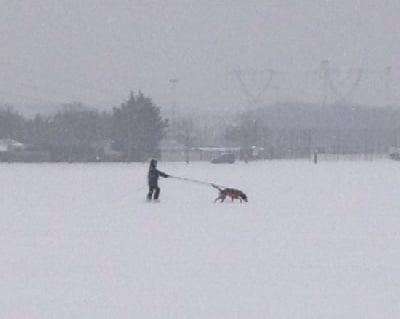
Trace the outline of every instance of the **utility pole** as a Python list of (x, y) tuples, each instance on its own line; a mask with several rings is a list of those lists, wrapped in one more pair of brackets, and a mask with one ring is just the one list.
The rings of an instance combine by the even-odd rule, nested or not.
[(390, 106), (391, 102), (391, 80), (392, 66), (387, 66), (385, 69), (385, 94), (386, 106)]
[(344, 86), (340, 87), (338, 81), (334, 81), (332, 75), (328, 60), (323, 60), (321, 63), (321, 68), (323, 80), (323, 105), (326, 105), (328, 98), (328, 92), (332, 93), (334, 99), (336, 103), (344, 105), (347, 104), (351, 104), (354, 96), (354, 94), (359, 85), (364, 73), (364, 68), (352, 68), (347, 71), (347, 77), (343, 79), (347, 82), (347, 88)]
[(179, 79), (175, 78), (173, 78), (169, 80), (169, 81), (171, 85), (172, 98), (171, 115), (171, 119), (173, 122), (176, 121), (177, 105), (177, 85), (179, 81)]
[(329, 82), (328, 84), (329, 78), (329, 62), (328, 60), (325, 60), (321, 61), (321, 71), (323, 79), (323, 105), (324, 107), (327, 103), (328, 95), (328, 88)]

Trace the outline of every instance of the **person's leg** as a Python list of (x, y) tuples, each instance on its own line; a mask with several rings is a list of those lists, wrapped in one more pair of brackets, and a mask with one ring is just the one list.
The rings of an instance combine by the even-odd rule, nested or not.
[(149, 187), (149, 191), (147, 195), (147, 200), (149, 200), (149, 202), (152, 198), (153, 193), (154, 189), (154, 187), (150, 186)]
[(157, 200), (158, 200), (160, 192), (160, 188), (157, 186), (156, 185), (155, 190), (154, 199)]

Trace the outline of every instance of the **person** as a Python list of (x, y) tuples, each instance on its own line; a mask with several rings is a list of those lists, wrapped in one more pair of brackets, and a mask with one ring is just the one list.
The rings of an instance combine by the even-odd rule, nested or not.
[(313, 154), (313, 160), (314, 164), (317, 164), (318, 162), (318, 150), (315, 150)]
[(153, 159), (150, 162), (150, 164), (148, 174), (148, 181), (149, 191), (147, 196), (147, 200), (150, 201), (153, 199), (156, 201), (158, 201), (160, 193), (160, 188), (158, 185), (158, 180), (160, 176), (164, 178), (166, 178), (170, 177), (169, 175), (157, 169), (157, 160)]

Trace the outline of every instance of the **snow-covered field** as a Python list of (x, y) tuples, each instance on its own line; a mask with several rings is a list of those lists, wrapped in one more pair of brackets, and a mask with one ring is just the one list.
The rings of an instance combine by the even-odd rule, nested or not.
[(278, 161), (228, 165), (160, 163), (158, 168), (173, 175), (203, 180), (240, 188), (249, 195), (248, 204), (232, 203), (212, 204), (217, 192), (212, 187), (171, 179), (161, 179), (161, 204), (145, 203), (147, 164), (0, 164), (1, 185), (0, 200), (0, 317), (13, 319), (112, 318), (186, 319), (191, 318), (217, 319), (250, 318), (290, 319), (335, 318), (399, 318), (400, 312), (400, 163), (382, 160), (371, 162), (323, 162), (317, 165), (304, 161)]

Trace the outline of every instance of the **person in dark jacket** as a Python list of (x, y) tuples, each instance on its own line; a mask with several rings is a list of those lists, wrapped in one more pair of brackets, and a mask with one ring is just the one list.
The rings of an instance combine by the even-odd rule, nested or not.
[(160, 192), (160, 189), (158, 185), (158, 180), (160, 176), (164, 178), (168, 178), (170, 176), (169, 175), (157, 169), (157, 160), (153, 159), (150, 162), (149, 170), (148, 175), (148, 180), (149, 192), (147, 196), (147, 200), (150, 201), (153, 199), (158, 200)]

